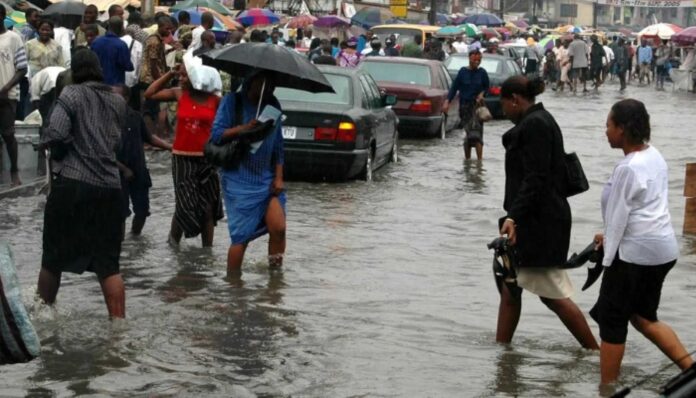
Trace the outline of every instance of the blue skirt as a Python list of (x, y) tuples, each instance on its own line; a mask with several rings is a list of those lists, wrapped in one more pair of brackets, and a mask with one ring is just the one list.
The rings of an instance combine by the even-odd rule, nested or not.
[[(268, 231), (265, 221), (265, 216), (270, 202), (273, 196), (270, 191), (270, 185), (249, 185), (231, 182), (224, 178), (222, 180), (222, 188), (224, 196), (225, 207), (227, 215), (229, 232), (232, 245), (245, 244), (267, 233)], [(286, 207), (286, 195), (284, 192), (277, 196), (285, 213)]]

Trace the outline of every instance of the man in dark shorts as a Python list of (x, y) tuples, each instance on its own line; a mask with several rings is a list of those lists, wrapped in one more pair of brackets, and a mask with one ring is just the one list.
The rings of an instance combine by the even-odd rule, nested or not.
[[(141, 233), (147, 218), (150, 214), (149, 209), (149, 189), (152, 185), (150, 175), (147, 167), (143, 144), (147, 143), (155, 147), (167, 150), (171, 150), (172, 145), (149, 133), (141, 114), (129, 107), (127, 111), (126, 123), (117, 152), (117, 159), (120, 172), (123, 197), (123, 232), (125, 236), (125, 221), (131, 214), (130, 205), (132, 201), (134, 217), (132, 224), (131, 233), (137, 236)], [(114, 92), (122, 96), (128, 102), (131, 94), (130, 90), (124, 83), (114, 86)]]
[[(4, 24), (0, 24), (0, 135), (7, 148), (10, 163), (11, 185), (16, 186), (21, 184), (18, 173), (18, 148), (15, 136), (14, 125), (17, 103), (19, 96), (18, 83), (27, 73), (27, 61), (24, 44), (20, 35), (5, 28)], [(0, 20), (4, 20), (6, 16), (6, 9), (0, 5)]]

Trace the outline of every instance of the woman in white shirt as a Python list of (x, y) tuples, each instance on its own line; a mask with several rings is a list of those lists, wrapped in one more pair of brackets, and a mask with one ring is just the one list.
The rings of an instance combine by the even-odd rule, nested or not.
[(604, 233), (595, 235), (595, 243), (604, 249), (603, 265), (605, 270), (598, 300), (590, 314), (599, 325), (601, 339), (600, 364), (602, 385), (617, 380), (623, 356), (629, 321), (640, 332), (655, 344), (673, 361), (683, 369), (690, 367), (693, 361), (671, 327), (657, 318), (662, 286), (666, 275), (675, 264), (679, 251), (668, 208), (668, 172), (667, 165), (659, 151), (649, 144), (650, 128), (649, 116), (643, 103), (631, 98), (617, 102), (612, 108), (606, 122), (606, 134), (611, 147), (623, 150), (625, 156), (616, 166), (602, 193), (602, 210), (604, 221)]

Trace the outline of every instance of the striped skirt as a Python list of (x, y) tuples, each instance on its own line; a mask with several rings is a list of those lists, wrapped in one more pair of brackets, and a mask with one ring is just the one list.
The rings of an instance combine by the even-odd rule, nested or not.
[(223, 217), (219, 177), (215, 167), (206, 162), (205, 157), (177, 155), (172, 156), (172, 169), (176, 203), (174, 219), (183, 232), (186, 238), (194, 237), (200, 234), (205, 223), (206, 212), (212, 211), (214, 224)]

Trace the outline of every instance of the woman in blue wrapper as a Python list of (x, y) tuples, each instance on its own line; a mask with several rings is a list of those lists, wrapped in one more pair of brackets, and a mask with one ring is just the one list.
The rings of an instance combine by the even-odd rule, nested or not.
[[(246, 248), (249, 242), (267, 233), (270, 235), (268, 250), (270, 268), (281, 268), (285, 249), (285, 212), (286, 196), (284, 191), (283, 172), (284, 153), (281, 121), (278, 117), (271, 133), (259, 143), (252, 144), (251, 150), (245, 154), (235, 168), (221, 170), (221, 179), (231, 243), (228, 253), (227, 263), (229, 275), (239, 274)], [(275, 87), (275, 77), (271, 72), (257, 71), (247, 78), (240, 93), (230, 93), (222, 100), (213, 125), (211, 141), (217, 144), (232, 140), (242, 132), (256, 127), (259, 123), (257, 119), (258, 110), (270, 106), (280, 109), (280, 104), (273, 94)], [(236, 102), (242, 100), (241, 112), (243, 120), (234, 120), (237, 113)]]

